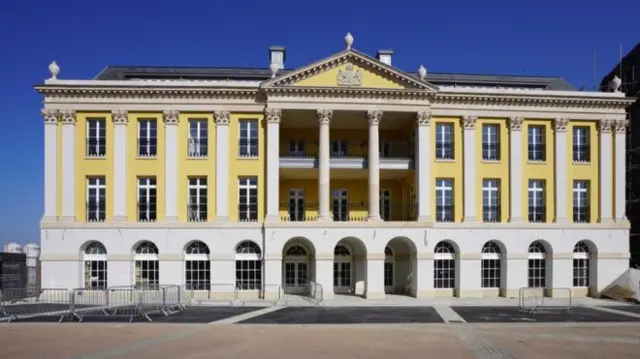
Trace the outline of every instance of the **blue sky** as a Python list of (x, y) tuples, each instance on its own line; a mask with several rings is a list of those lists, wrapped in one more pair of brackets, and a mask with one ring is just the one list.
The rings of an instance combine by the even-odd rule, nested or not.
[(379, 49), (395, 49), (394, 65), (414, 72), (422, 63), (432, 72), (488, 73), (561, 76), (576, 86), (592, 87), (594, 82), (593, 52), (597, 52), (597, 81), (618, 62), (620, 44), (625, 54), (640, 40), (636, 16), (640, 11), (640, 0), (585, 1), (571, 0), (510, 1), (505, 0), (415, 1), (386, 1), (382, 6), (373, 1), (220, 1), (112, 0), (103, 2), (60, 0), (20, 0), (4, 2), (0, 14), (0, 154), (0, 243), (39, 241), (38, 223), (43, 212), (43, 121), (40, 115), (41, 98), (31, 87), (48, 77), (47, 65), (55, 59), (61, 67), (60, 79), (89, 79), (107, 65), (134, 65), (221, 66), (268, 67), (268, 45), (283, 45), (287, 47), (287, 68), (304, 65), (343, 49), (343, 36), (348, 30), (355, 38), (354, 47), (372, 55)]

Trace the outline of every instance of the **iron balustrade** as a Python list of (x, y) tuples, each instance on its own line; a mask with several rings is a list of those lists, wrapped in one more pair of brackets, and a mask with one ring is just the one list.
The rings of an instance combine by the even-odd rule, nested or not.
[(190, 203), (187, 205), (188, 221), (191, 222), (206, 222), (208, 218), (207, 215), (207, 203), (202, 203), (196, 204)]
[(436, 145), (435, 151), (436, 149), (436, 159), (454, 159), (454, 146), (453, 142), (436, 142), (435, 147)]
[(340, 150), (336, 151), (337, 150), (332, 150), (330, 153), (330, 157), (333, 158), (364, 158), (368, 157), (368, 151), (367, 151), (363, 149), (359, 149), (357, 150), (348, 150), (344, 151)]
[(285, 151), (280, 151), (280, 157), (284, 157), (303, 158), (317, 158), (318, 156), (317, 151), (305, 150), (283, 150)]
[(496, 161), (500, 159), (500, 148), (499, 143), (483, 143), (482, 146), (482, 155), (483, 160)]
[(106, 157), (106, 140), (105, 136), (100, 138), (88, 138), (86, 142), (86, 157)]
[(187, 154), (189, 158), (203, 158), (208, 156), (208, 138), (204, 137), (198, 138), (189, 138), (187, 142)]
[(541, 223), (546, 222), (546, 208), (543, 206), (529, 206), (528, 209), (528, 216), (529, 222), (536, 223)]
[(528, 146), (528, 160), (531, 161), (537, 161), (541, 162), (545, 161), (546, 151), (545, 153), (546, 147), (544, 144), (533, 144), (529, 143)]
[(501, 220), (501, 215), (500, 206), (496, 205), (491, 205), (489, 206), (483, 206), (483, 221), (486, 222), (500, 222)]
[(258, 152), (258, 139), (239, 139), (238, 143), (239, 145), (239, 157), (258, 157), (259, 153)]
[(453, 222), (454, 218), (454, 209), (455, 209), (453, 205), (436, 205), (436, 221), (439, 222)]
[(106, 205), (105, 198), (102, 198), (98, 201), (90, 201), (86, 203), (86, 218), (87, 222), (104, 222), (106, 218)]
[(157, 157), (158, 153), (157, 148), (157, 138), (139, 138), (137, 141), (138, 157)]
[(582, 163), (586, 163), (590, 162), (590, 147), (587, 145), (578, 145), (574, 144), (573, 147), (573, 161), (576, 162)]
[(573, 206), (573, 219), (574, 223), (588, 223), (590, 222), (589, 213), (590, 215), (590, 210), (589, 206)]
[(148, 202), (140, 202), (137, 204), (138, 220), (140, 222), (155, 222), (157, 219), (157, 204), (153, 200)]

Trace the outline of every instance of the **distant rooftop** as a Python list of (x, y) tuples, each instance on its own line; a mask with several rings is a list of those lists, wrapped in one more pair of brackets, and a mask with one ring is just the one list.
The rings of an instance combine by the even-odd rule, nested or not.
[[(144, 66), (107, 66), (93, 79), (100, 80), (221, 80), (263, 81), (272, 77), (269, 68), (243, 68), (221, 67), (166, 67)], [(461, 86), (484, 87), (537, 89), (559, 91), (577, 91), (577, 89), (560, 77), (508, 75), (464, 74), (446, 73), (428, 73), (425, 80), (435, 85), (442, 86)], [(290, 72), (296, 69), (284, 69), (279, 71), (279, 74)], [(410, 75), (418, 77), (418, 73), (406, 72)]]

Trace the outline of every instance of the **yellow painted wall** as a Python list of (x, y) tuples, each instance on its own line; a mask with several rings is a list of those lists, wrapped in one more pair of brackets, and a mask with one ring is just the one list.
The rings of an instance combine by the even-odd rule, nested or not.
[[(266, 201), (266, 143), (264, 117), (263, 113), (231, 113), (229, 125), (229, 195), (229, 216), (231, 221), (238, 221), (238, 177), (245, 176), (256, 176), (258, 187), (258, 221), (264, 220), (265, 207)], [(249, 120), (258, 120), (258, 158), (239, 158), (239, 120)]]
[[(552, 125), (552, 121), (548, 120), (525, 119), (520, 135), (523, 136), (522, 141), (522, 159), (523, 163), (522, 190), (522, 212), (524, 217), (528, 219), (528, 182), (530, 179), (545, 180), (545, 195), (546, 217), (546, 222), (551, 223), (555, 218), (555, 167), (554, 156), (555, 142), (554, 131)], [(542, 162), (532, 162), (528, 161), (528, 127), (537, 125), (545, 126), (546, 161)]]
[[(78, 112), (76, 115), (77, 120), (75, 136), (75, 154), (76, 166), (75, 171), (75, 199), (76, 217), (78, 221), (86, 221), (87, 183), (87, 177), (94, 176), (104, 176), (106, 183), (106, 220), (109, 220), (113, 215), (114, 195), (114, 179), (113, 172), (114, 166), (113, 162), (114, 154), (114, 125), (110, 113), (104, 112)], [(87, 118), (100, 118), (105, 119), (106, 131), (106, 156), (102, 158), (90, 158), (86, 157), (86, 142)]]
[[(156, 200), (157, 220), (162, 222), (165, 212), (165, 128), (162, 113), (129, 112), (128, 116), (129, 122), (127, 126), (127, 176), (126, 180), (127, 192), (126, 214), (128, 222), (136, 222), (138, 213), (137, 205), (138, 203), (138, 177), (155, 177), (156, 181), (157, 195)], [(138, 157), (138, 146), (139, 120), (155, 119), (157, 124), (157, 157), (148, 157), (142, 158)], [(178, 210), (179, 214), (181, 209), (179, 206)]]
[[(509, 161), (510, 157), (509, 150), (510, 139), (507, 124), (504, 119), (487, 119), (478, 119), (476, 126), (475, 138), (477, 149), (475, 152), (476, 174), (475, 184), (476, 218), (483, 219), (483, 180), (488, 179), (496, 179), (500, 181), (500, 198), (501, 222), (508, 221), (510, 213)], [(482, 159), (482, 125), (500, 125), (499, 135), (500, 147), (500, 161), (487, 161)]]
[[(435, 180), (448, 178), (453, 179), (454, 222), (460, 222), (464, 213), (463, 202), (463, 189), (464, 185), (463, 178), (463, 136), (459, 118), (451, 117), (433, 118), (433, 125), (429, 127), (432, 147), (431, 151), (432, 155), (432, 174), (431, 183), (432, 213), (435, 213), (436, 204), (435, 203)], [(439, 123), (450, 123), (454, 125), (453, 130), (453, 139), (455, 148), (454, 153), (454, 160), (436, 160), (434, 152), (435, 144), (435, 126)]]
[[(563, 135), (567, 136), (567, 155), (566, 160), (568, 164), (572, 164), (568, 167), (566, 183), (567, 192), (567, 214), (569, 218), (573, 218), (573, 180), (585, 180), (589, 181), (590, 223), (595, 223), (599, 217), (599, 158), (598, 145), (599, 143), (596, 123), (592, 121), (571, 121), (567, 127), (567, 132)], [(590, 163), (573, 163), (573, 127), (589, 127), (590, 159)]]
[[(216, 156), (216, 146), (215, 142), (216, 134), (216, 128), (212, 113), (181, 113), (178, 131), (178, 169), (179, 175), (177, 184), (179, 193), (177, 202), (178, 210), (178, 217), (180, 221), (187, 221), (188, 217), (187, 213), (188, 199), (188, 177), (207, 177), (207, 219), (209, 222), (213, 221), (215, 216), (216, 172), (216, 164), (215, 160)], [(188, 158), (189, 120), (207, 120), (208, 133), (207, 134), (208, 152), (207, 157), (193, 158)], [(230, 200), (236, 197), (230, 196)], [(237, 152), (237, 140), (236, 143), (236, 150)]]
[[(353, 66), (355, 71), (360, 71), (361, 77), (361, 87), (368, 88), (401, 89), (406, 87), (398, 82), (391, 79), (390, 76), (382, 74), (370, 67), (364, 67), (360, 64), (351, 63)], [(337, 81), (337, 76), (339, 71), (344, 71), (348, 64), (343, 64), (302, 80), (295, 83), (294, 86), (307, 86), (330, 87), (334, 87), (338, 86)]]

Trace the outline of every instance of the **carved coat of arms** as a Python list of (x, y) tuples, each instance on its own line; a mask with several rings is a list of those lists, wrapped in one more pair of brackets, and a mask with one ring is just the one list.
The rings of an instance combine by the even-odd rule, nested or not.
[(352, 64), (347, 64), (344, 70), (338, 71), (337, 78), (337, 82), (339, 86), (346, 86), (350, 87), (355, 86), (361, 86), (362, 76), (360, 70), (355, 70)]

